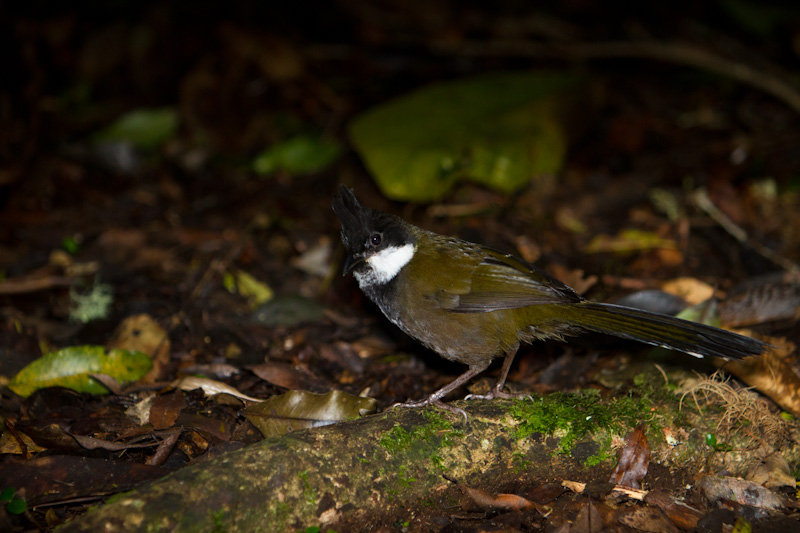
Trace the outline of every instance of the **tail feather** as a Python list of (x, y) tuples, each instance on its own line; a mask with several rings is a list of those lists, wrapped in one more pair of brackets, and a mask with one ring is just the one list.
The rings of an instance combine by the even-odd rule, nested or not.
[(574, 324), (584, 329), (680, 351), (698, 357), (712, 356), (728, 359), (738, 359), (763, 353), (767, 345), (761, 341), (718, 328), (669, 316), (617, 305), (593, 302), (582, 302), (573, 305), (576, 311), (571, 318)]

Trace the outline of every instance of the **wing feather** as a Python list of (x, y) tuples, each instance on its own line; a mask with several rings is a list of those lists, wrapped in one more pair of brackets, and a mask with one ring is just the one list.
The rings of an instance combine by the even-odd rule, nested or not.
[(535, 305), (576, 302), (583, 299), (566, 285), (533, 266), (513, 256), (486, 249), (486, 254), (472, 271), (471, 280), (468, 291), (458, 295), (443, 289), (433, 298), (444, 308), (461, 313), (477, 313), (520, 308)]

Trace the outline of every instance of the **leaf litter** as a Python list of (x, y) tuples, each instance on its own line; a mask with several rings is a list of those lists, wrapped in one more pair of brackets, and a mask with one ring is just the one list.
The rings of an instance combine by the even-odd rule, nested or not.
[[(13, 99), (0, 145), (13, 162), (0, 171), (4, 197), (0, 235), (0, 292), (2, 315), (0, 373), (3, 385), (40, 355), (71, 346), (140, 350), (155, 362), (146, 379), (112, 386), (111, 394), (91, 396), (51, 386), (24, 399), (3, 390), (0, 478), (18, 480), (31, 510), (16, 521), (29, 529), (57, 523), (83, 511), (82, 504), (62, 504), (71, 499), (104, 497), (202, 458), (264, 438), (240, 413), (245, 402), (280, 396), (288, 389), (370, 391), (381, 408), (433, 389), (454, 370), (436, 363), (374, 318), (353, 286), (341, 281), (328, 195), (336, 181), (354, 181), (372, 205), (396, 212), (426, 227), (520, 253), (555, 272), (572, 273), (592, 298), (613, 295), (627, 289), (659, 289), (661, 280), (687, 275), (705, 282), (719, 299), (721, 323), (763, 330), (765, 322), (783, 322), (771, 341), (781, 352), (758, 369), (759, 387), (789, 413), (798, 413), (795, 352), (798, 282), (788, 270), (757, 287), (738, 291), (733, 283), (798, 264), (797, 126), (790, 113), (759, 90), (719, 91), (716, 78), (680, 91), (672, 82), (676, 70), (656, 70), (649, 61), (609, 70), (591, 59), (614, 48), (570, 43), (613, 34), (626, 38), (615, 17), (591, 16), (592, 24), (550, 24), (559, 46), (536, 47), (544, 36), (526, 25), (531, 21), (498, 7), (483, 17), (467, 16), (446, 6), (422, 7), (412, 2), (384, 13), (348, 4), (321, 8), (334, 10), (332, 34), (318, 41), (312, 25), (297, 26), (302, 46), (269, 19), (256, 30), (252, 21), (193, 18), (211, 38), (186, 51), (184, 43), (197, 43), (194, 24), (139, 25), (136, 14), (153, 14), (145, 3), (123, 22), (105, 27), (67, 17), (21, 23), (8, 40), (29, 53), (9, 65), (12, 80), (42, 73)], [(388, 203), (376, 190), (353, 153), (345, 153), (347, 123), (367, 109), (434, 83), (480, 74), (535, 66), (543, 52), (549, 63), (580, 57), (594, 69), (579, 121), (544, 125), (533, 145), (554, 147), (550, 170), (561, 168), (559, 184), (547, 196), (504, 163), (503, 149), (526, 149), (507, 137), (451, 152), (452, 167), (439, 188), (383, 189), (439, 199), (426, 208)], [(716, 414), (721, 399), (724, 424), (756, 436), (791, 434), (794, 422), (753, 391), (699, 383), (694, 395), (706, 415)], [(591, 531), (605, 522), (643, 529), (646, 522), (667, 527), (637, 504), (562, 494), (554, 480), (547, 525)], [(660, 464), (651, 464), (649, 483), (668, 489), (644, 496), (678, 527), (691, 529), (715, 507), (683, 489), (689, 482), (656, 481)], [(86, 324), (70, 323), (70, 287), (90, 287), (96, 278), (112, 287), (114, 296)], [(698, 47), (643, 44), (637, 51), (680, 64), (691, 55), (725, 76), (726, 50), (697, 55)], [(545, 346), (521, 355), (511, 378), (534, 381), (562, 347)], [(514, 531), (541, 527), (541, 513), (489, 508), (481, 510), (487, 520), (506, 518)], [(592, 377), (611, 357), (592, 358), (579, 346), (568, 351), (587, 368), (570, 381), (603, 389)], [(413, 140), (432, 137), (427, 115), (402, 116)], [(791, 478), (772, 456), (765, 456), (752, 479)], [(175, 390), (170, 383), (199, 372), (219, 380), (197, 390)], [(516, 193), (491, 195), (464, 180), (467, 169), (489, 186)], [(261, 325), (251, 312), (271, 290), (275, 297)], [(402, 168), (424, 163), (413, 153), (388, 170), (403, 178)], [(225, 290), (224, 272), (244, 282), (245, 295)], [(552, 118), (549, 98), (525, 120)], [(504, 131), (489, 115), (472, 133)], [(282, 298), (297, 294), (310, 306), (283, 307)], [(525, 490), (474, 490), (527, 497), (540, 486)], [(252, 179), (252, 164), (259, 159), (270, 175)], [(519, 32), (531, 46), (494, 39)], [(415, 517), (438, 513), (461, 524), (444, 506)], [(35, 506), (60, 502), (58, 516)], [(385, 121), (373, 129), (376, 138), (392, 129)], [(101, 150), (92, 131), (109, 133)], [(619, 372), (629, 363), (624, 356), (612, 359)], [(764, 66), (761, 80), (781, 80)], [(749, 366), (736, 373), (741, 379), (756, 372)], [(117, 324), (120, 335), (102, 345)], [(678, 433), (678, 450), (691, 439)], [(728, 443), (719, 426), (718, 445)], [(124, 316), (145, 316), (129, 324)], [(668, 16), (682, 17), (679, 5)], [(629, 506), (615, 515), (611, 506)]]

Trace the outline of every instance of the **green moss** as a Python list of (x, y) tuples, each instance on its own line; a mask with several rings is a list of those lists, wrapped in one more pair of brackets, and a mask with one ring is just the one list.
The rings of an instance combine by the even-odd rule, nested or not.
[(446, 470), (443, 450), (454, 446), (456, 439), (463, 437), (463, 432), (453, 428), (453, 424), (436, 408), (420, 411), (425, 420), (421, 424), (404, 426), (396, 425), (384, 433), (378, 440), (379, 445), (390, 457), (382, 457), (376, 452), (373, 460), (392, 466), (380, 471), (380, 477), (385, 479), (387, 496), (391, 499), (405, 494), (410, 486), (418, 481), (415, 475), (422, 474), (405, 465), (420, 465), (427, 462), (433, 465), (438, 472), (426, 471), (426, 476), (438, 477), (439, 473)]
[[(513, 405), (510, 414), (520, 423), (516, 432), (516, 439), (522, 439), (536, 433), (558, 437), (560, 441), (557, 451), (564, 454), (570, 454), (576, 443), (590, 435), (601, 433), (601, 449), (587, 459), (587, 463), (597, 464), (609, 457), (610, 435), (625, 433), (643, 421), (650, 421), (652, 417), (650, 400), (645, 397), (622, 396), (603, 399), (595, 388), (571, 393), (557, 392), (544, 397), (535, 397), (529, 400), (520, 400)], [(650, 429), (660, 431), (659, 427)]]
[(598, 452), (586, 458), (585, 463), (588, 466), (595, 466), (601, 464), (606, 461), (614, 458), (615, 454), (611, 450), (611, 434), (607, 432), (601, 441)]
[(410, 485), (418, 481), (413, 477), (408, 474), (406, 465), (400, 465), (398, 469), (397, 476), (397, 480), (403, 485), (407, 487), (412, 486)]
[(217, 511), (211, 511), (210, 513), (213, 523), (212, 530), (216, 532), (223, 532), (228, 530), (225, 524), (226, 510), (219, 510)]
[(443, 472), (445, 471), (445, 469), (442, 457), (437, 454), (433, 454), (435, 455), (431, 456), (431, 461), (435, 467), (439, 470)]
[(286, 503), (282, 502), (277, 502), (271, 510), (273, 517), (272, 523), (276, 524), (276, 529), (284, 529), (286, 525), (286, 521), (290, 514), (290, 508)]
[(413, 441), (410, 433), (401, 426), (395, 426), (385, 434), (379, 441), (379, 445), (387, 450), (391, 454), (393, 454), (410, 448)]
[(463, 437), (463, 431), (453, 428), (452, 423), (441, 415), (436, 409), (429, 409), (421, 412), (428, 423), (413, 428), (409, 431), (400, 426), (395, 426), (384, 435), (379, 441), (380, 446), (384, 448), (391, 454), (411, 449), (420, 442), (433, 444), (437, 447), (448, 447), (453, 446), (455, 438)]
[(527, 460), (522, 452), (516, 451), (512, 453), (512, 458), (513, 470), (515, 474), (526, 471), (530, 468), (531, 461)]
[[(132, 496), (132, 492), (128, 491), (115, 494), (110, 497), (106, 500), (105, 505), (113, 504), (121, 500), (125, 500)], [(144, 501), (136, 499), (132, 499), (129, 505), (132, 505), (138, 510), (144, 507)]]
[(312, 486), (308, 480), (308, 471), (303, 471), (298, 474), (298, 478), (300, 479), (303, 486), (303, 497), (307, 505), (311, 506), (315, 506), (319, 498), (318, 490)]

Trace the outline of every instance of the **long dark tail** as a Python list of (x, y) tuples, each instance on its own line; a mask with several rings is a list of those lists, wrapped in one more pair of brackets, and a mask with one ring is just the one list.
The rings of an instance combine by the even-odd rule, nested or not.
[(617, 305), (593, 302), (579, 302), (571, 306), (575, 311), (570, 318), (573, 323), (585, 329), (680, 351), (698, 357), (714, 356), (729, 359), (737, 359), (763, 353), (768, 345), (761, 341), (718, 328), (669, 316)]

